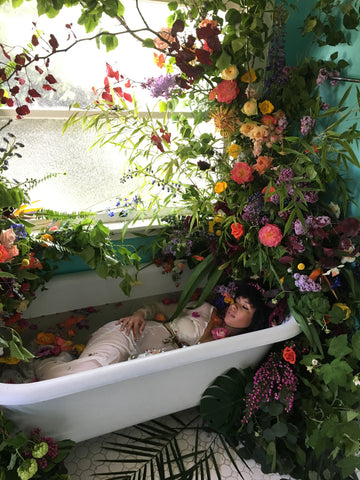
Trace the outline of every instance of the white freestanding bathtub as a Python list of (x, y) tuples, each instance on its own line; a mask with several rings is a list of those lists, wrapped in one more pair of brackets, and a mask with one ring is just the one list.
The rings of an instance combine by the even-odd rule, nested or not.
[[(46, 381), (21, 384), (0, 383), (0, 404), (19, 428), (26, 430), (39, 426), (45, 434), (60, 439), (69, 438), (77, 442), (101, 435), (145, 421), (192, 407), (198, 404), (205, 389), (216, 377), (232, 367), (243, 368), (256, 365), (274, 343), (288, 339), (298, 334), (300, 330), (295, 320), (291, 318), (281, 325), (260, 331), (150, 356)], [(99, 305), (128, 299), (122, 293), (118, 286), (119, 280), (103, 280), (91, 272), (56, 276), (49, 282), (47, 291), (40, 293), (27, 312), (27, 317), (31, 318), (93, 305)], [(152, 266), (143, 270), (142, 278), (143, 285), (134, 289), (130, 298), (137, 300), (155, 294), (167, 294), (181, 289), (190, 274), (186, 273), (177, 290), (169, 275), (161, 275), (160, 269)]]

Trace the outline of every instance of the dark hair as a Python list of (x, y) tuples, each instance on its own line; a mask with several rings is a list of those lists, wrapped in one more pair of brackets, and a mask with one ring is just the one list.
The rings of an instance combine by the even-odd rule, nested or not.
[(247, 298), (251, 304), (255, 308), (255, 312), (251, 323), (245, 332), (248, 332), (260, 330), (268, 327), (268, 320), (270, 313), (270, 309), (266, 305), (264, 296), (261, 287), (254, 282), (247, 280), (236, 282), (235, 287), (236, 294), (235, 295), (236, 298), (241, 297)]

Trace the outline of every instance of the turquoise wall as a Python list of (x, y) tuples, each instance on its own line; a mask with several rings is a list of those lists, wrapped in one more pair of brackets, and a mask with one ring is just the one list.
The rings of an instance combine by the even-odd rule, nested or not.
[[(314, 0), (298, 0), (298, 11), (291, 13), (287, 27), (286, 57), (288, 65), (295, 65), (300, 60), (306, 56), (311, 56), (318, 59), (329, 60), (331, 55), (335, 52), (338, 52), (338, 59), (342, 58), (348, 62), (349, 66), (341, 72), (341, 76), (351, 78), (360, 79), (360, 59), (358, 54), (360, 47), (360, 36), (358, 31), (347, 31), (346, 35), (349, 45), (345, 44), (335, 47), (318, 47), (317, 44), (311, 44), (311, 40), (310, 35), (304, 38), (301, 34), (300, 27), (313, 6), (317, 2)], [(359, 108), (357, 104), (356, 87), (357, 83), (340, 82), (337, 88), (331, 87), (327, 82), (321, 87), (320, 92), (325, 101), (332, 106), (337, 105), (349, 86), (352, 85), (352, 91), (346, 101), (345, 106), (353, 108), (353, 112), (341, 128), (358, 123)], [(359, 205), (349, 205), (348, 215), (356, 216), (360, 216), (360, 169), (351, 165), (349, 170), (343, 172), (346, 183), (355, 201)], [(360, 149), (355, 145), (354, 150), (358, 158), (360, 158)], [(331, 199), (335, 201), (338, 199)]]

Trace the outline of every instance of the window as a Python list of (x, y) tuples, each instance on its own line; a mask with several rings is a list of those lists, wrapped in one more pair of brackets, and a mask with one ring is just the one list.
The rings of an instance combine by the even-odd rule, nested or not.
[[(66, 53), (59, 53), (51, 57), (49, 69), (58, 82), (54, 87), (55, 91), (45, 93), (31, 108), (31, 114), (21, 120), (14, 119), (7, 130), (15, 135), (26, 146), (21, 150), (22, 158), (12, 159), (7, 175), (21, 182), (28, 178), (40, 179), (49, 173), (58, 175), (40, 183), (30, 191), (32, 201), (39, 200), (42, 207), (59, 211), (104, 210), (114, 206), (114, 196), (124, 197), (134, 186), (135, 179), (124, 183), (120, 182), (124, 166), (124, 154), (110, 145), (89, 150), (96, 137), (95, 131), (84, 132), (78, 125), (62, 133), (64, 121), (68, 114), (68, 106), (76, 101), (83, 106), (95, 101), (91, 87), (102, 88), (106, 70), (106, 62), (125, 76), (137, 82), (162, 73), (155, 64), (152, 50), (145, 48), (128, 34), (119, 35), (119, 47), (107, 53), (104, 46), (98, 50), (94, 41), (80, 43)], [(13, 10), (7, 3), (0, 7), (2, 22), (0, 42), (5, 45), (26, 46), (35, 30), (32, 23), (36, 21), (36, 28), (45, 32), (45, 39), (54, 34), (60, 46), (64, 44), (68, 35), (73, 39), (73, 33), (63, 25), (70, 24), (78, 39), (86, 35), (83, 27), (76, 24), (79, 14), (78, 7), (64, 8), (54, 20), (43, 16), (37, 17), (35, 2), (26, 2), (18, 9)], [(164, 25), (169, 12), (166, 3), (141, 1), (141, 10), (156, 32)], [(134, 1), (126, 0), (125, 4), (127, 21), (131, 28), (142, 28), (143, 24), (136, 10)], [(14, 115), (12, 110), (0, 107), (0, 128)], [(111, 32), (120, 31), (119, 25), (107, 18), (101, 26)], [(137, 89), (136, 97), (142, 105), (151, 103), (151, 96), (143, 97), (142, 89)], [(0, 55), (0, 62), (6, 61)], [(144, 37), (152, 37), (147, 32)]]

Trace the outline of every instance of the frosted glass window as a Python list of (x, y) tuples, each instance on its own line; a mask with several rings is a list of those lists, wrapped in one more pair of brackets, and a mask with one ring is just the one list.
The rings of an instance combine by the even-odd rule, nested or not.
[[(50, 173), (58, 173), (57, 177), (41, 183), (30, 191), (32, 201), (40, 200), (39, 206), (59, 211), (105, 210), (114, 206), (114, 197), (123, 197), (136, 187), (137, 180), (131, 180), (124, 183), (119, 182), (123, 174), (125, 156), (117, 148), (110, 145), (89, 149), (97, 137), (95, 131), (83, 132), (81, 126), (71, 127), (63, 136), (62, 131), (64, 118), (54, 119), (51, 111), (66, 110), (75, 100), (84, 107), (94, 101), (92, 87), (101, 88), (106, 74), (106, 62), (125, 76), (136, 82), (165, 73), (156, 66), (153, 57), (153, 50), (145, 48), (128, 34), (118, 36), (119, 44), (117, 50), (107, 53), (104, 45), (98, 50), (94, 41), (81, 43), (65, 53), (59, 53), (51, 57), (49, 69), (57, 80), (56, 92), (46, 93), (30, 107), (33, 113), (44, 111), (40, 119), (30, 115), (21, 120), (14, 120), (5, 131), (13, 133), (25, 146), (21, 151), (23, 158), (12, 158), (7, 176), (21, 182), (28, 178), (40, 179)], [(78, 39), (86, 36), (85, 29), (76, 23), (81, 11), (78, 7), (64, 8), (56, 18), (50, 20), (45, 16), (37, 17), (36, 2), (26, 2), (18, 9), (14, 9), (7, 3), (0, 6), (1, 23), (0, 42), (5, 45), (27, 45), (33, 33), (32, 22), (36, 22), (36, 28), (45, 32), (45, 39), (54, 34), (60, 46), (67, 45), (66, 39), (68, 32), (64, 25), (71, 22)], [(141, 10), (153, 30), (157, 31), (165, 25), (169, 11), (166, 3), (141, 1)], [(124, 0), (127, 23), (132, 29), (145, 27), (136, 9), (134, 0)], [(155, 101), (139, 87), (135, 94), (141, 106), (152, 105)], [(108, 18), (102, 21), (101, 27), (111, 32), (122, 31), (117, 21)], [(6, 123), (10, 111), (3, 107), (0, 111), (0, 127)], [(143, 37), (153, 37), (148, 31)], [(5, 60), (0, 51), (0, 62)], [(38, 79), (35, 71), (32, 81)], [(39, 91), (43, 91), (40, 83)]]

